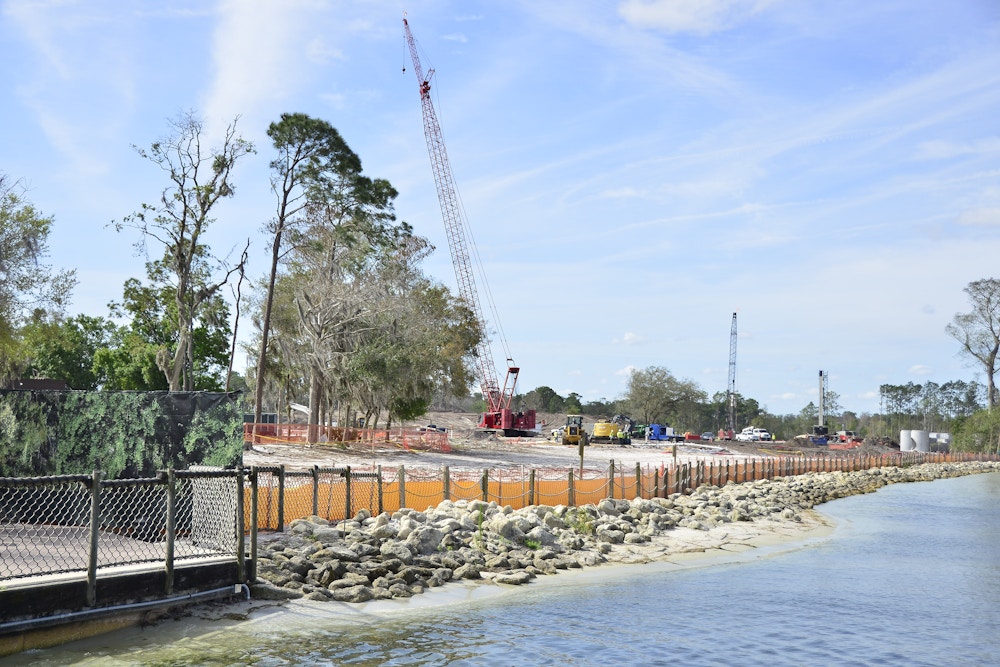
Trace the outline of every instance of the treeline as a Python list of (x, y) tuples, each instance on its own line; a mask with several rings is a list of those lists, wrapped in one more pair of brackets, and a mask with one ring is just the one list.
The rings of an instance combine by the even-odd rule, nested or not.
[[(363, 174), (361, 161), (331, 124), (302, 114), (284, 114), (267, 128), (274, 208), (260, 211), (261, 234), (217, 253), (205, 240), (219, 202), (237, 196), (237, 167), (256, 156), (258, 149), (239, 135), (234, 120), (216, 146), (209, 149), (201, 120), (190, 112), (171, 121), (169, 135), (136, 153), (165, 176), (161, 193), (113, 223), (118, 232), (130, 233), (149, 258), (145, 277), (126, 280), (120, 299), (108, 304), (107, 312), (66, 317), (76, 279), (74, 271), (57, 271), (44, 264), (54, 219), (35, 210), (19, 183), (0, 174), (0, 388), (30, 377), (60, 380), (73, 389), (152, 391), (243, 390), (252, 411), (281, 411), (294, 401), (312, 406), (312, 424), (365, 417), (367, 423), (413, 418), (425, 411), (433, 395), (467, 396), (472, 380), (472, 354), (484, 331), (468, 307), (422, 271), (421, 264), (434, 248), (394, 213), (396, 191), (388, 181)], [(252, 243), (264, 243), (271, 251), (269, 268), (251, 266), (248, 251)], [(232, 370), (237, 353), (258, 360), (244, 378)], [(237, 349), (238, 330), (249, 325), (254, 333), (246, 349)]]
[[(710, 396), (692, 381), (678, 379), (666, 368), (655, 366), (631, 372), (626, 390), (621, 397), (611, 401), (585, 401), (581, 394), (571, 393), (564, 397), (549, 387), (542, 386), (516, 397), (519, 406), (547, 413), (583, 414), (596, 418), (609, 418), (616, 414), (627, 414), (638, 422), (668, 424), (682, 431), (717, 433), (728, 425), (727, 393), (717, 392)], [(980, 383), (957, 380), (940, 384), (932, 382), (900, 385), (884, 384), (880, 386), (880, 411), (875, 413), (858, 413), (842, 408), (837, 392), (828, 391), (824, 398), (824, 423), (832, 430), (851, 430), (866, 436), (896, 440), (901, 429), (917, 429), (961, 435), (970, 418), (984, 410), (987, 388)], [(818, 404), (810, 402), (797, 414), (777, 415), (769, 412), (755, 399), (738, 394), (735, 398), (736, 431), (751, 425), (767, 429), (779, 439), (790, 439), (798, 435), (810, 433), (819, 416)]]

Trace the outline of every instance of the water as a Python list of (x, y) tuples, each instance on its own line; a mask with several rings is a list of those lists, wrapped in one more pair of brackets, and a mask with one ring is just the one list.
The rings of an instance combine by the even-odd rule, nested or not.
[(758, 551), (738, 562), (684, 569), (644, 566), (596, 568), (579, 575), (548, 577), (546, 585), (522, 587), (497, 596), (493, 587), (459, 588), (435, 595), (465, 598), (461, 603), (438, 607), (413, 597), (412, 607), (389, 613), (282, 612), (233, 626), (179, 623), (117, 633), (0, 662), (4, 664), (63, 665), (258, 665), (262, 667), (297, 665), (697, 665), (1000, 665), (1000, 473), (886, 487), (875, 494), (838, 500), (820, 508), (839, 523), (832, 536), (796, 549), (764, 556)]

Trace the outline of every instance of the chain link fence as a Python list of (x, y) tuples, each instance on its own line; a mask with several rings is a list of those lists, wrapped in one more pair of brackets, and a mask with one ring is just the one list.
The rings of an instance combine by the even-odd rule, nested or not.
[(244, 541), (243, 474), (241, 470), (166, 471), (154, 478), (103, 480), (100, 473), (30, 478), (0, 478), (0, 583), (43, 575), (85, 572), (93, 587), (99, 572), (151, 563), (161, 564), (170, 573), (175, 562), (203, 558), (233, 558), (242, 562)]

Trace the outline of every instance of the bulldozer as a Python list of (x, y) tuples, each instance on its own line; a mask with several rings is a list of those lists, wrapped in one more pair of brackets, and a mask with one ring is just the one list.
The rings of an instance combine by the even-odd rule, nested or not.
[(567, 415), (566, 424), (563, 430), (561, 443), (564, 445), (578, 445), (587, 446), (589, 443), (587, 434), (583, 427), (583, 419), (582, 415)]

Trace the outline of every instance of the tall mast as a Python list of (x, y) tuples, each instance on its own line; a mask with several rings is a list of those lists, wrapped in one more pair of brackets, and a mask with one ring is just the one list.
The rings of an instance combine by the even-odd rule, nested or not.
[(425, 137), (460, 295), (471, 308), (483, 334), (476, 348), (476, 358), (483, 397), (490, 412), (508, 409), (514, 394), (519, 369), (509, 360), (508, 372), (502, 390), (499, 384), (497, 373), (489, 343), (486, 326), (472, 269), (465, 231), (465, 223), (442, 133), (430, 95), (430, 80), (435, 72), (432, 68), (424, 75), (415, 42), (405, 17), (403, 23), (410, 54), (419, 86)]
[(736, 378), (737, 340), (737, 313), (734, 311), (732, 319), (730, 345), (729, 366), (729, 370), (727, 390), (727, 429), (731, 432), (735, 432)]

